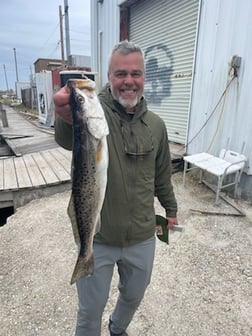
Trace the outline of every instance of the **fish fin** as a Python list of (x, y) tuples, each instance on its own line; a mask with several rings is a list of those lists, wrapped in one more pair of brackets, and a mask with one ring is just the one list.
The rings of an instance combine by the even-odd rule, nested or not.
[(72, 276), (70, 284), (73, 284), (79, 280), (82, 276), (92, 275), (94, 270), (94, 262), (93, 257), (92, 255), (89, 259), (85, 258), (87, 257), (79, 256), (76, 263)]
[(68, 215), (71, 221), (73, 234), (74, 236), (75, 243), (78, 245), (80, 244), (80, 240), (78, 228), (76, 217), (75, 213), (73, 200), (73, 196), (71, 195), (67, 210)]

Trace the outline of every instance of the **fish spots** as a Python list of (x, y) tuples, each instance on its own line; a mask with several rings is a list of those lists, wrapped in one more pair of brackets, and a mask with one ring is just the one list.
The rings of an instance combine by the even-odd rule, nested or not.
[(74, 85), (70, 85), (71, 93), (71, 98), (70, 102), (73, 119), (73, 154), (72, 177), (72, 188), (71, 201), (69, 205), (69, 216), (72, 222), (73, 230), (77, 229), (78, 243), (80, 243), (80, 249), (78, 258), (72, 275), (71, 284), (79, 280), (83, 276), (92, 275), (94, 266), (93, 261), (92, 247), (94, 234), (98, 231), (98, 220), (103, 203), (106, 188), (107, 178), (108, 155), (106, 138), (107, 132), (100, 132), (108, 129), (105, 116), (94, 89), (96, 85), (91, 81), (86, 79), (74, 81)]

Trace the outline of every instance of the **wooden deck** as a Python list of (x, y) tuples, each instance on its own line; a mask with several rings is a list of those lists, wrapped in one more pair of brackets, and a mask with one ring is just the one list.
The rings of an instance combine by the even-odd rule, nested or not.
[(60, 192), (70, 189), (71, 185), (70, 173), (71, 161), (71, 153), (58, 146), (54, 139), (53, 130), (47, 130), (41, 125), (30, 122), (17, 112), (11, 108), (7, 108), (7, 115), (9, 127), (0, 127), (0, 135), (11, 148), (13, 155), (0, 157), (0, 208), (13, 206), (15, 211), (19, 207), (34, 199)]

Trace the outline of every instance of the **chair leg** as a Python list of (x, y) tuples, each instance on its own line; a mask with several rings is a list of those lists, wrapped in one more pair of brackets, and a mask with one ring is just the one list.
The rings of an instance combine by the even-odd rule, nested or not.
[(219, 197), (222, 185), (223, 180), (223, 176), (219, 176), (218, 179), (216, 194), (215, 204), (214, 204), (215, 206), (219, 205)]
[(237, 196), (238, 185), (239, 183), (242, 171), (237, 171), (235, 177), (235, 183), (234, 194), (234, 198), (238, 197)]
[(201, 184), (202, 183), (203, 175), (203, 171), (204, 170), (200, 169), (199, 176), (199, 183)]
[(188, 166), (188, 162), (186, 161), (184, 161), (184, 165), (183, 180), (183, 185), (185, 188), (185, 184), (186, 174)]

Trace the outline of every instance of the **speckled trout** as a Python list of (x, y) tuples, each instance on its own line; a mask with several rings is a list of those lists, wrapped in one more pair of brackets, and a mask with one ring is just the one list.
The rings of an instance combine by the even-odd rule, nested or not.
[(68, 208), (68, 212), (72, 225), (75, 242), (79, 245), (79, 255), (71, 279), (71, 284), (75, 283), (83, 276), (92, 274), (94, 270), (93, 251), (93, 240), (95, 233), (99, 232), (100, 218), (100, 212), (103, 204), (107, 180), (108, 154), (107, 142), (106, 138), (109, 132), (103, 109), (99, 102), (98, 98), (95, 91), (95, 83), (89, 79), (72, 79), (68, 80), (67, 85), (70, 90), (70, 104), (72, 113), (73, 125), (72, 175), (72, 190)]

